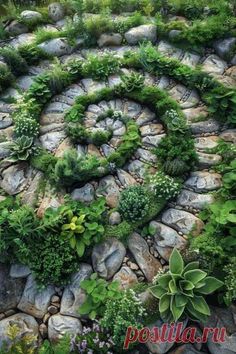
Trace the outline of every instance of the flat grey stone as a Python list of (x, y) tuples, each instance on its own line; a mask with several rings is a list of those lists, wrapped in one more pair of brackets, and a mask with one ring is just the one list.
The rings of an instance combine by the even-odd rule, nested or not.
[(40, 48), (48, 54), (51, 55), (58, 57), (68, 54), (72, 52), (72, 48), (68, 43), (66, 38), (53, 38), (55, 39), (51, 39), (40, 44), (37, 46)]
[(31, 170), (28, 165), (28, 164), (23, 162), (9, 167), (2, 172), (2, 180), (0, 183), (0, 187), (10, 195), (14, 195), (20, 193), (26, 186), (28, 182), (29, 178), (31, 174)]
[(155, 154), (152, 153), (148, 150), (142, 148), (138, 148), (135, 154), (135, 157), (141, 160), (145, 160), (143, 161), (151, 164), (155, 164), (157, 162), (157, 158)]
[(221, 39), (214, 42), (213, 45), (214, 48), (217, 54), (222, 58), (227, 60), (230, 57), (232, 57), (232, 50), (234, 47), (236, 43), (236, 39), (235, 37), (231, 37), (229, 38)]
[(92, 262), (94, 270), (98, 273), (99, 276), (106, 279), (110, 279), (117, 272), (121, 265), (126, 254), (126, 250), (123, 244), (115, 238), (109, 238), (101, 243), (94, 246), (92, 253)]
[(172, 57), (178, 59), (182, 56), (183, 51), (180, 49), (171, 44), (164, 41), (160, 41), (160, 42), (157, 47), (158, 51), (165, 56)]
[(61, 102), (52, 102), (48, 105), (47, 106), (44, 111), (45, 114), (54, 113), (63, 113), (65, 111), (70, 109), (72, 107), (69, 104)]
[(222, 184), (222, 178), (220, 174), (216, 173), (212, 173), (206, 172), (199, 171), (191, 173), (191, 174), (188, 180), (185, 182), (185, 186), (192, 189), (196, 192), (203, 192), (212, 191), (220, 188)]
[(140, 268), (144, 274), (149, 283), (150, 282), (151, 282), (153, 278), (158, 272), (158, 271), (162, 269), (161, 263), (149, 252), (149, 248), (147, 242), (137, 233), (133, 233), (128, 239), (128, 247)]
[(31, 272), (29, 268), (29, 267), (26, 266), (21, 264), (13, 264), (10, 269), (10, 277), (17, 279), (20, 278), (26, 278)]
[(222, 157), (220, 155), (214, 154), (209, 154), (201, 152), (197, 152), (198, 157), (199, 161), (199, 167), (203, 169), (212, 167), (212, 166), (216, 165), (220, 162), (222, 161)]
[(200, 56), (197, 54), (192, 53), (188, 52), (185, 52), (184, 56), (181, 61), (182, 63), (183, 64), (189, 66), (193, 68), (197, 65), (200, 59)]
[(39, 139), (43, 147), (44, 148), (50, 151), (52, 151), (56, 149), (59, 145), (62, 140), (66, 138), (66, 134), (64, 131), (60, 131), (58, 132), (50, 132), (41, 136), (40, 137)]
[(151, 124), (140, 127), (141, 136), (146, 136), (151, 135), (149, 136), (160, 134), (163, 129), (163, 126), (160, 124), (152, 123), (154, 124)]
[(198, 218), (194, 215), (185, 211), (172, 208), (170, 208), (165, 211), (162, 215), (161, 219), (163, 223), (186, 235), (190, 233), (190, 232), (194, 235), (199, 235), (204, 225), (204, 223)]
[(126, 41), (129, 43), (127, 44), (133, 45), (137, 44), (142, 41), (147, 40), (153, 42), (151, 43), (155, 43), (157, 39), (157, 28), (156, 26), (152, 24), (147, 24), (149, 25), (142, 25), (132, 28), (124, 34)]
[(219, 137), (217, 136), (209, 136), (207, 137), (201, 137), (195, 138), (195, 148), (201, 151), (207, 151), (207, 149), (212, 149), (216, 147), (218, 145), (219, 141)]
[(115, 180), (113, 176), (109, 175), (108, 176), (101, 178), (99, 182), (99, 186), (96, 192), (97, 196), (102, 195), (106, 198), (106, 201), (108, 205), (112, 208), (116, 207), (118, 203), (119, 195), (120, 194), (118, 185), (117, 185)]
[(82, 325), (79, 319), (74, 317), (61, 315), (62, 314), (57, 314), (50, 317), (48, 323), (48, 336), (49, 340), (53, 343), (57, 342), (62, 339), (65, 335), (73, 335), (73, 336), (77, 335), (82, 332)]
[(134, 173), (137, 176), (141, 178), (144, 178), (146, 175), (148, 171), (149, 165), (142, 162), (138, 160), (135, 160), (131, 162), (127, 165), (127, 168), (130, 173)]
[(144, 109), (140, 114), (136, 120), (137, 125), (140, 126), (141, 126), (147, 123), (152, 122), (155, 118), (155, 113), (148, 109), (149, 108), (144, 108)]
[(236, 144), (236, 129), (229, 129), (227, 130), (226, 130), (220, 134), (220, 138), (221, 138), (226, 141), (228, 142), (232, 142), (232, 143)]
[(23, 294), (19, 303), (17, 307), (20, 310), (37, 318), (42, 319), (45, 314), (47, 313), (47, 309), (50, 303), (51, 298), (56, 292), (54, 287), (50, 285), (48, 286), (44, 289), (40, 291), (38, 288), (37, 284), (32, 275), (28, 275), (27, 281)]
[[(25, 281), (24, 279), (12, 279), (10, 276), (9, 272), (10, 270), (8, 266), (1, 263), (0, 266), (0, 285), (1, 283), (0, 292), (0, 313), (12, 309), (16, 309), (17, 305), (21, 298), (23, 291), (24, 291)], [(0, 337), (0, 343), (1, 341), (1, 335)]]
[(213, 133), (219, 131), (220, 126), (218, 122), (217, 121), (213, 119), (209, 119), (209, 120), (202, 121), (190, 124), (190, 127), (193, 134), (211, 133)]
[(28, 28), (25, 24), (18, 22), (20, 21), (14, 20), (12, 21), (11, 21), (9, 25), (6, 27), (6, 31), (12, 36), (16, 36), (21, 34), (26, 33), (28, 32)]
[(99, 38), (97, 42), (99, 47), (116, 46), (117, 46), (121, 45), (122, 41), (122, 36), (118, 33), (113, 33), (109, 34), (107, 33), (103, 33)]
[(11, 142), (7, 142), (9, 141), (0, 143), (0, 159), (3, 159), (10, 156), (11, 150), (10, 152)]
[(157, 147), (161, 141), (166, 135), (167, 134), (160, 134), (158, 135), (150, 136), (146, 136), (142, 138), (142, 142), (144, 146), (151, 147)]
[(75, 189), (73, 191), (71, 194), (72, 199), (75, 200), (87, 203), (92, 202), (94, 199), (94, 193), (95, 193), (93, 185), (89, 183), (88, 183), (83, 186), (83, 187)]
[(20, 16), (23, 20), (27, 22), (27, 21), (31, 22), (30, 21), (38, 20), (42, 19), (42, 14), (36, 11), (26, 10), (22, 12), (21, 12)]
[(227, 67), (227, 63), (216, 55), (213, 54), (209, 56), (208, 57), (203, 63), (202, 66), (202, 70), (210, 74), (215, 75), (219, 75), (223, 74), (223, 73)]
[(89, 278), (93, 271), (91, 266), (88, 264), (82, 263), (79, 267), (79, 271), (72, 276), (70, 283), (64, 290), (63, 295), (61, 301), (61, 307), (60, 311), (62, 315), (70, 316), (78, 318), (82, 317), (81, 316), (78, 311), (80, 307), (84, 302), (86, 298), (86, 293), (80, 286), (81, 281), (85, 280)]
[(214, 198), (212, 194), (200, 194), (190, 191), (183, 189), (182, 190), (180, 194), (177, 199), (177, 204), (184, 207), (189, 207), (187, 206), (197, 209), (203, 209), (208, 205), (213, 203), (214, 202)]
[(115, 211), (111, 213), (109, 217), (109, 224), (112, 225), (117, 225), (121, 223), (121, 216), (119, 212)]
[(90, 93), (94, 93), (96, 91), (102, 90), (101, 89), (106, 87), (106, 86), (104, 82), (99, 82), (89, 78), (85, 78), (87, 79), (82, 79), (81, 82), (85, 89), (86, 92), (90, 94)]
[(55, 22), (59, 21), (63, 19), (65, 15), (65, 9), (63, 5), (58, 2), (54, 2), (56, 3), (51, 3), (48, 7), (48, 12), (49, 18), (50, 18)]
[(128, 173), (125, 171), (121, 169), (117, 169), (117, 176), (119, 179), (121, 183), (124, 187), (128, 187), (128, 186), (137, 184), (136, 180)]
[(22, 76), (16, 80), (16, 85), (21, 89), (24, 91), (28, 90), (32, 84), (34, 80), (34, 77), (26, 75), (25, 75), (23, 76)]
[(161, 256), (161, 257), (167, 261), (169, 261), (170, 256), (173, 250), (173, 248), (177, 248), (181, 250), (185, 248), (187, 244), (187, 241), (177, 233), (177, 231), (168, 226), (156, 221), (151, 221), (153, 222), (150, 222), (149, 226), (155, 230), (156, 230), (154, 235), (153, 236), (154, 242), (154, 246), (155, 248)]
[(138, 281), (136, 274), (127, 266), (123, 266), (120, 270), (120, 271), (115, 274), (113, 278), (113, 281), (117, 281), (120, 283), (120, 287), (118, 287), (122, 290), (128, 289), (132, 287), (139, 282)]

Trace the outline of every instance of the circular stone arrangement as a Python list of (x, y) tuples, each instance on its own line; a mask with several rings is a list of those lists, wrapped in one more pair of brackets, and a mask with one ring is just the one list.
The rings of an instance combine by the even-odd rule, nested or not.
[[(65, 196), (68, 192), (73, 200), (88, 204), (101, 196), (105, 197), (109, 217), (110, 237), (91, 247), (91, 258), (86, 263), (78, 264), (79, 271), (72, 275), (70, 283), (62, 288), (51, 284), (40, 292), (29, 267), (17, 264), (0, 266), (0, 279), (3, 290), (0, 294), (0, 346), (6, 337), (6, 328), (13, 322), (20, 325), (22, 333), (32, 333), (38, 337), (55, 341), (66, 333), (75, 334), (80, 331), (85, 319), (77, 313), (84, 300), (84, 292), (80, 285), (81, 281), (89, 278), (93, 271), (106, 280), (119, 280), (123, 290), (138, 283), (151, 282), (157, 273), (166, 269), (173, 248), (184, 249), (187, 244), (187, 235), (191, 232), (196, 236), (201, 233), (205, 223), (199, 218), (199, 211), (214, 201), (213, 192), (221, 187), (223, 177), (211, 169), (221, 160), (221, 155), (208, 152), (218, 145), (219, 138), (235, 143), (236, 137), (235, 130), (222, 126), (213, 118), (208, 116), (208, 110), (197, 89), (176, 80), (167, 75), (160, 75), (126, 65), (101, 81), (81, 75), (80, 64), (89, 61), (89, 55), (93, 54), (101, 59), (109, 53), (117, 58), (123, 58), (130, 53), (138, 52), (136, 45), (144, 40), (150, 40), (164, 57), (176, 59), (192, 68), (201, 62), (203, 71), (212, 75), (220, 82), (235, 84), (235, 66), (230, 66), (216, 54), (201, 58), (197, 53), (186, 52), (165, 41), (157, 41), (156, 25), (148, 24), (129, 29), (124, 35), (127, 45), (121, 46), (122, 36), (118, 34), (103, 34), (98, 40), (99, 49), (84, 49), (79, 41), (73, 49), (65, 38), (54, 38), (37, 45), (47, 53), (59, 59), (61, 71), (71, 71), (78, 64), (74, 78), (55, 92), (47, 92), (51, 80), (43, 81), (54, 67), (48, 59), (29, 67), (28, 74), (18, 78), (16, 83), (19, 90), (11, 87), (0, 95), (0, 138), (6, 141), (0, 142), (0, 185), (2, 193), (0, 200), (5, 200), (6, 195), (20, 196), (21, 202), (35, 208), (38, 217), (42, 217), (49, 207), (57, 208), (65, 202)], [(121, 225), (123, 221), (117, 208), (122, 190), (134, 185), (145, 185), (147, 174), (155, 174), (160, 168), (158, 157), (154, 152), (171, 131), (163, 118), (168, 110), (173, 109), (186, 119), (187, 129), (191, 132), (198, 158), (196, 168), (187, 175), (180, 192), (175, 200), (167, 201), (161, 210), (146, 221), (146, 225), (154, 229), (153, 236), (140, 234), (140, 225), (132, 229), (125, 245), (112, 234), (114, 226)], [(59, 188), (51, 183), (45, 171), (38, 169), (28, 161), (11, 161), (12, 143), (15, 139), (14, 123), (22, 112), (39, 123), (37, 133), (32, 146), (43, 148), (59, 164), (69, 151), (75, 151), (78, 164), (93, 162), (91, 169), (80, 170), (82, 178), (78, 173), (69, 184), (63, 174), (58, 181)], [(143, 76), (143, 85), (129, 92), (122, 89), (122, 77), (131, 77), (133, 73)], [(62, 8), (54, 5), (48, 9), (55, 24), (49, 26), (58, 32), (63, 25)], [(16, 49), (21, 43), (28, 44), (34, 41), (34, 33), (20, 33), (8, 43)], [(33, 88), (40, 84), (44, 85), (41, 96), (37, 96)], [(32, 100), (35, 104), (35, 110), (31, 112), (26, 104)], [(167, 99), (165, 109), (158, 107), (158, 102)], [(192, 347), (188, 353), (200, 352)], [(147, 88), (152, 88), (151, 95), (147, 96)], [(9, 97), (14, 98), (15, 103), (8, 103)], [(147, 348), (154, 354), (158, 348)], [(198, 120), (200, 115), (205, 120)]]

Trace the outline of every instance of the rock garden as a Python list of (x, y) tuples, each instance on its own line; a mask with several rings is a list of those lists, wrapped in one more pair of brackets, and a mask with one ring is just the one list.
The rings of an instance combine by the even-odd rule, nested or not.
[[(139, 354), (236, 354), (236, 199), (236, 7), (233, 0), (64, 0), (56, 3), (41, 1), (16, 1), (0, 4), (0, 354), (7, 354), (128, 353)], [(181, 322), (184, 328), (194, 328), (200, 337), (205, 327), (225, 327), (226, 335), (224, 343), (215, 343), (210, 335), (205, 342), (155, 343), (148, 339), (130, 346), (127, 351), (123, 347), (127, 327), (158, 329), (164, 324), (176, 326)]]

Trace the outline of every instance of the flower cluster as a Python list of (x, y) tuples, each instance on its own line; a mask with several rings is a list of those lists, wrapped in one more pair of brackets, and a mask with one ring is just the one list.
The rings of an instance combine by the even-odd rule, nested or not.
[(74, 336), (71, 340), (71, 351), (75, 351), (79, 353), (88, 354), (113, 354), (112, 348), (114, 348), (114, 343), (110, 334), (106, 333), (100, 326), (97, 322), (93, 322), (92, 327), (88, 327), (84, 326), (81, 334)]
[(149, 181), (151, 190), (156, 194), (154, 195), (158, 198), (165, 199), (167, 200), (176, 197), (180, 191), (180, 187), (181, 187), (180, 183), (176, 182), (175, 179), (167, 175), (162, 172), (158, 172), (154, 175), (150, 176)]

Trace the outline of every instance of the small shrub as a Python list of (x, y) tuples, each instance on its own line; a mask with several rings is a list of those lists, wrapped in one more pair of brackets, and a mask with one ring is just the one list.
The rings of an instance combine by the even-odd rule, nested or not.
[(108, 142), (112, 136), (112, 132), (110, 131), (105, 131), (101, 130), (93, 133), (92, 134), (91, 138), (90, 138), (92, 143), (98, 147)]
[(2, 92), (6, 87), (11, 85), (13, 83), (14, 79), (14, 77), (8, 67), (4, 64), (0, 64), (0, 92)]
[(137, 328), (141, 328), (146, 315), (145, 309), (142, 303), (133, 290), (125, 290), (121, 298), (117, 298), (108, 300), (105, 307), (105, 310), (100, 321), (101, 327), (105, 328), (111, 332), (114, 342), (118, 348), (122, 348), (124, 341), (127, 329), (130, 326)]
[(125, 220), (133, 222), (136, 221), (141, 220), (148, 214), (150, 207), (150, 198), (145, 188), (141, 186), (133, 186), (126, 188), (121, 194), (118, 209), (122, 216)]
[(115, 73), (119, 70), (120, 64), (120, 60), (116, 57), (113, 55), (106, 53), (100, 57), (92, 55), (90, 55), (85, 63), (84, 62), (83, 69), (83, 75), (86, 77), (91, 77), (95, 79), (96, 80), (104, 80), (104, 78), (106, 78), (110, 75)]
[(165, 274), (157, 277), (157, 285), (152, 286), (150, 290), (153, 295), (159, 299), (159, 309), (161, 316), (164, 321), (173, 321), (175, 322), (182, 317), (189, 317), (199, 321), (205, 321), (210, 314), (210, 310), (204, 298), (204, 296), (212, 293), (221, 287), (224, 283), (213, 277), (208, 277), (206, 272), (199, 269), (199, 262), (194, 262), (187, 264), (184, 268), (184, 262), (178, 250), (174, 249), (170, 257), (169, 264), (169, 271)]
[(22, 58), (26, 61), (28, 65), (34, 65), (38, 64), (39, 61), (45, 59), (49, 59), (50, 57), (51, 56), (34, 44), (27, 44), (20, 46), (18, 49), (18, 51)]
[(166, 175), (162, 172), (158, 172), (154, 175), (150, 175), (149, 180), (150, 187), (152, 191), (158, 199), (163, 199), (168, 200), (175, 197), (179, 194), (181, 188), (181, 184), (177, 182), (171, 177), (167, 175)]
[(6, 46), (0, 49), (0, 54), (4, 59), (10, 69), (10, 70), (13, 74), (13, 75), (17, 76), (25, 74), (28, 72), (28, 66), (26, 62), (14, 48), (8, 47)]

